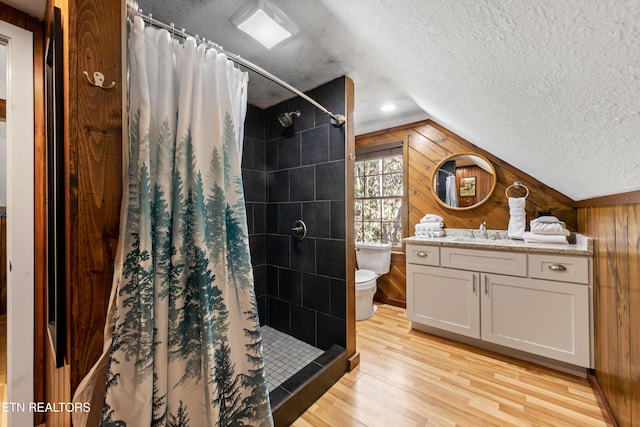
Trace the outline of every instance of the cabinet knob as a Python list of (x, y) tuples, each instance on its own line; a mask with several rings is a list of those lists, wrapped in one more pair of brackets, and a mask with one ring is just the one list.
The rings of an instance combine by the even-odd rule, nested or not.
[(419, 257), (423, 257), (421, 258), (427, 257), (428, 254), (426, 252), (422, 251), (419, 252), (418, 251), (416, 255)]
[(548, 268), (553, 271), (566, 271), (567, 269), (564, 265), (560, 264), (551, 264), (553, 265), (549, 265)]

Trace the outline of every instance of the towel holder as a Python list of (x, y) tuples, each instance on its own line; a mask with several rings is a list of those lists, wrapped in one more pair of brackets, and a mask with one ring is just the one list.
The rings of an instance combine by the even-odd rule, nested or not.
[(505, 191), (505, 195), (508, 197), (510, 197), (509, 192), (510, 189), (516, 189), (523, 188), (526, 190), (526, 194), (523, 196), (524, 198), (528, 197), (529, 193), (529, 189), (523, 184), (520, 182), (515, 182), (515, 183), (509, 186)]

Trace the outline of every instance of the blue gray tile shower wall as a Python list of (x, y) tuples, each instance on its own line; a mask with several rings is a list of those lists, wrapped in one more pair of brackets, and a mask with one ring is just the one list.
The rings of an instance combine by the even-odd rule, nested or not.
[[(261, 322), (324, 350), (334, 345), (346, 346), (345, 195), (345, 129), (331, 127), (328, 117), (306, 101), (296, 97), (264, 110), (250, 105), (245, 123), (245, 134), (242, 166), (249, 228), (251, 253), (259, 312)], [(309, 95), (333, 112), (344, 113), (345, 99), (345, 78), (340, 78), (310, 91)], [(302, 219), (308, 227), (308, 237), (298, 242), (291, 235), (291, 228), (296, 219)], [(298, 110), (301, 114), (289, 128), (283, 128), (276, 118), (281, 112)]]

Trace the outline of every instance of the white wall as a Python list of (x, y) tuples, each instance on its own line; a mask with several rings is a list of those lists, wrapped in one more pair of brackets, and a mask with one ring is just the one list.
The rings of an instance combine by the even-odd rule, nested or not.
[(7, 163), (6, 154), (6, 122), (0, 121), (0, 207), (5, 207), (7, 203), (7, 194), (6, 192), (7, 188), (6, 183), (7, 185), (6, 161)]
[[(6, 123), (1, 121), (0, 122), (0, 206), (6, 206), (7, 197), (6, 192), (7, 177), (6, 170), (7, 170), (6, 163)], [(0, 99), (6, 99), (7, 95), (6, 84), (7, 75), (6, 58), (6, 48), (4, 44), (0, 44)]]
[[(7, 171), (7, 261), (11, 267), (7, 274), (7, 402), (32, 402), (34, 397), (34, 273), (34, 127), (33, 33), (0, 20), (0, 37), (8, 42), (6, 50), (8, 79), (6, 83), (8, 120), (6, 130), (7, 161), (5, 167)], [(33, 412), (7, 412), (8, 426), (25, 426), (34, 425)]]
[(6, 99), (7, 95), (6, 86), (7, 73), (6, 54), (6, 46), (0, 42), (0, 99)]

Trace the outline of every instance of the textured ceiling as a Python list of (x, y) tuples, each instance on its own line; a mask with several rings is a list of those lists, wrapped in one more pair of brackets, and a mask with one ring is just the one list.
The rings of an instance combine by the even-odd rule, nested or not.
[[(573, 199), (578, 200), (640, 189), (640, 3), (636, 0), (531, 0), (527, 1), (463, 0), (454, 2), (446, 0), (272, 0), (300, 26), (299, 34), (268, 51), (232, 26), (227, 20), (242, 2), (238, 0), (140, 0), (140, 7), (158, 18), (209, 38), (275, 74), (299, 89), (307, 90), (345, 74), (353, 78), (356, 88), (355, 132), (360, 134), (430, 117), (477, 145)], [(292, 96), (264, 78), (251, 75), (249, 101), (264, 108)], [(45, 0), (4, 0), (41, 17)], [(378, 106), (391, 100), (400, 106), (394, 113), (381, 113)]]
[[(285, 11), (301, 30), (294, 37), (268, 50), (232, 25), (228, 19), (244, 1), (237, 0), (193, 1), (157, 0), (138, 0), (138, 4), (145, 14), (151, 12), (155, 18), (167, 23), (171, 23), (212, 40), (221, 45), (227, 50), (238, 54), (277, 76), (298, 89), (306, 91), (346, 74), (355, 81), (356, 93), (356, 133), (364, 133), (424, 119), (429, 116), (413, 101), (411, 93), (405, 91), (389, 76), (384, 73), (378, 59), (370, 51), (371, 47), (367, 43), (355, 39), (347, 26), (341, 24), (323, 4), (315, 0), (277, 0), (271, 1)], [(294, 95), (262, 77), (250, 74), (249, 102), (264, 109)], [(391, 114), (382, 114), (378, 107), (387, 102), (395, 102), (399, 107)]]
[(640, 3), (636, 0), (580, 1), (491, 1), (487, 0), (447, 1), (407, 1), (321, 0), (324, 4), (350, 32), (354, 40), (366, 46), (381, 69), (433, 119), (472, 142), (575, 200), (640, 189)]
[[(356, 85), (356, 135), (429, 117), (514, 166), (576, 200), (640, 189), (640, 5), (637, 0), (561, 1), (427, 0), (272, 0), (300, 26), (299, 34), (268, 51), (236, 29), (227, 20), (242, 2), (227, 0), (208, 1), (140, 0), (141, 7), (161, 19), (208, 37), (273, 73), (304, 91), (346, 73)], [(251, 77), (249, 101), (264, 108), (292, 95), (256, 75)], [(377, 108), (386, 101), (396, 102), (401, 108), (390, 114), (382, 114)]]

